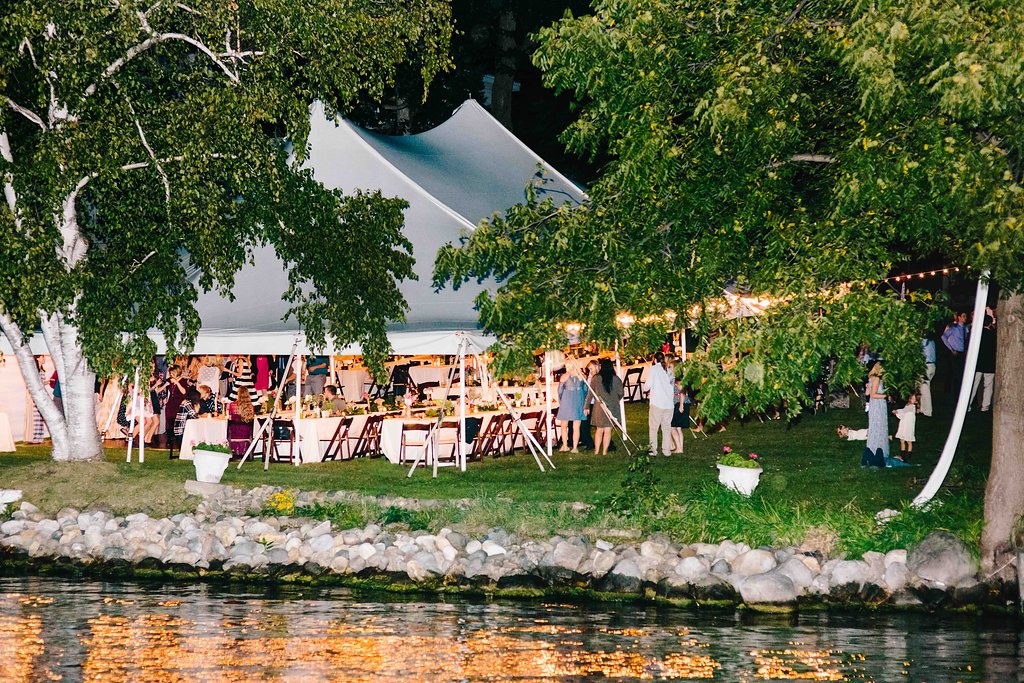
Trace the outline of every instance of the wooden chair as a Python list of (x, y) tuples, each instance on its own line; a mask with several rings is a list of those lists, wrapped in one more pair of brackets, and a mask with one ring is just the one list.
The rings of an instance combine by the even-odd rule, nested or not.
[[(295, 454), (295, 430), (293, 421), (289, 419), (274, 418), (272, 422), (269, 434), (265, 442), (266, 453), (270, 459), (276, 462), (293, 462)], [(282, 454), (279, 447), (284, 443), (288, 443), (288, 450), (286, 455)]]
[(372, 457), (380, 454), (380, 437), (381, 429), (385, 416), (381, 414), (369, 415), (359, 435), (352, 435), (350, 430), (346, 435), (346, 443), (349, 453), (349, 458), (368, 456)]
[(472, 440), (467, 456), (467, 460), (479, 460), (493, 451), (496, 433), (502, 429), (500, 422), (504, 416), (502, 415), (493, 416), (485, 425), (483, 425)]
[(429, 451), (429, 443), (434, 423), (403, 423), (399, 454), (399, 464), (421, 459), (423, 465), (427, 464), (427, 455)]
[(368, 394), (369, 400), (373, 400), (377, 398), (385, 398), (391, 391), (392, 384), (391, 380), (394, 370), (393, 367), (389, 373), (388, 378), (384, 384), (378, 384), (371, 374), (370, 379), (363, 384), (363, 393)]
[(520, 428), (518, 422), (512, 414), (505, 414), (501, 431), (498, 435), (497, 452), (496, 450), (495, 457), (513, 454), (517, 446), (517, 442), (520, 436)]
[(462, 434), (459, 420), (445, 420), (434, 430), (434, 443), (433, 462), (435, 477), (438, 467), (456, 466), (460, 463), (458, 457), (459, 449), (459, 444)]
[(623, 383), (624, 397), (625, 401), (632, 402), (642, 400), (645, 398), (642, 381), (643, 367), (634, 367), (627, 370), (623, 379)]
[(323, 455), (322, 461), (334, 460), (339, 458), (343, 460), (351, 459), (351, 451), (348, 447), (349, 445), (348, 435), (353, 419), (350, 415), (341, 419), (330, 440), (319, 439), (321, 444), (326, 442), (327, 446)]

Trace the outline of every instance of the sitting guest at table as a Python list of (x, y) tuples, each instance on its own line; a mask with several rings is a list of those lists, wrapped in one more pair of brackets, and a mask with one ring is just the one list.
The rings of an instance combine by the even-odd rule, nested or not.
[(328, 400), (332, 405), (332, 412), (336, 414), (346, 412), (347, 408), (347, 403), (344, 397), (340, 395), (337, 388), (333, 385), (326, 385), (324, 388), (324, 398)]
[(185, 392), (182, 400), (178, 407), (173, 424), (173, 433), (176, 441), (180, 446), (180, 441), (185, 429), (187, 420), (199, 417), (199, 408), (201, 401), (200, 392), (192, 387), (188, 387)]
[(205, 384), (200, 384), (198, 390), (200, 395), (199, 414), (204, 415), (217, 416), (221, 413), (219, 402), (211, 387)]
[(230, 404), (228, 412), (229, 418), (227, 429), (227, 440), (234, 456), (244, 455), (252, 438), (255, 413), (248, 387), (237, 387), (238, 396), (236, 401)]

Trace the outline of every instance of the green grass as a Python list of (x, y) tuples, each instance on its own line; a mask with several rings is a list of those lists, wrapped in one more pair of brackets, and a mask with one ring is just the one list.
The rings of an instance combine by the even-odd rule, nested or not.
[[(418, 470), (410, 480), (405, 469), (378, 458), (300, 466), (274, 464), (267, 473), (257, 463), (226, 471), (223, 483), (246, 488), (266, 484), (302, 490), (347, 490), (366, 494), (441, 499), (475, 499), (471, 505), (443, 505), (411, 516), (377, 507), (311, 514), (351, 526), (361, 518), (404, 524), (410, 528), (460, 527), (472, 532), (498, 525), (528, 535), (617, 527), (664, 533), (682, 541), (715, 541), (725, 538), (756, 544), (799, 542), (810, 536), (852, 552), (905, 546), (935, 528), (946, 528), (973, 543), (980, 529), (981, 501), (991, 450), (990, 415), (970, 414), (943, 496), (944, 503), (926, 512), (912, 510), (880, 529), (873, 522), (874, 513), (884, 508), (902, 509), (920, 491), (938, 457), (948, 429), (952, 408), (939, 408), (934, 418), (919, 417), (913, 467), (866, 471), (859, 467), (862, 443), (841, 441), (834, 432), (838, 423), (861, 427), (867, 422), (863, 410), (853, 409), (804, 416), (797, 421), (731, 422), (726, 431), (705, 436), (686, 433), (686, 454), (670, 458), (654, 457), (652, 465), (661, 495), (674, 495), (676, 504), (640, 518), (622, 519), (601, 502), (621, 489), (629, 461), (622, 448), (608, 458), (582, 454), (555, 453), (556, 469), (541, 473), (531, 457), (522, 454), (470, 464), (466, 474), (445, 468), (435, 481), (426, 470)], [(71, 465), (50, 462), (47, 447), (21, 446), (16, 454), (0, 455), (0, 487), (25, 489), (27, 498), (51, 513), (66, 505), (81, 508), (102, 503), (118, 514), (142, 510), (158, 516), (194, 509), (194, 501), (185, 497), (181, 483), (195, 476), (190, 462), (168, 461), (166, 451), (148, 451), (146, 464), (124, 464), (124, 448), (106, 450), (108, 463)], [(718, 487), (714, 463), (725, 444), (740, 452), (757, 451), (765, 469), (760, 487), (749, 500)], [(646, 404), (627, 405), (628, 428), (641, 447), (646, 447)], [(599, 505), (583, 512), (566, 504), (575, 501)]]

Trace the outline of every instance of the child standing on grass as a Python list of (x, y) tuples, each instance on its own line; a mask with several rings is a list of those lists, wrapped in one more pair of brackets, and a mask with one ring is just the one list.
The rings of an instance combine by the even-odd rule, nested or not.
[(908, 398), (905, 406), (901, 409), (894, 410), (893, 414), (898, 417), (899, 421), (896, 436), (900, 441), (900, 454), (899, 459), (905, 461), (909, 461), (915, 439), (915, 435), (917, 404), (917, 394), (911, 394)]

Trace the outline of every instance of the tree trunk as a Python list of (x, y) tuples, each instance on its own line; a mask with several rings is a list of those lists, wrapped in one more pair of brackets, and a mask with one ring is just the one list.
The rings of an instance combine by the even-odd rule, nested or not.
[(515, 38), (515, 31), (516, 23), (515, 16), (511, 8), (506, 8), (501, 11), (498, 20), (497, 45), (498, 51), (495, 67), (495, 73), (491, 95), (491, 114), (508, 129), (512, 131), (512, 95), (514, 87), (517, 62), (517, 46)]
[(1017, 293), (1000, 300), (997, 310), (997, 358), (993, 404), (993, 435), (991, 468), (986, 487), (984, 511), (985, 523), (981, 544), (982, 568), (990, 572), (998, 567), (1011, 546), (1011, 534), (1024, 513), (1024, 447), (1024, 403), (1016, 394), (1020, 378), (1024, 376), (1024, 295)]
[(48, 316), (43, 322), (44, 335), (55, 365), (62, 392), (63, 414), (47, 392), (44, 379), (40, 375), (33, 356), (19, 327), (6, 314), (0, 313), (0, 327), (14, 351), (24, 382), (50, 433), (53, 459), (60, 461), (100, 460), (104, 457), (97, 427), (94, 393), (95, 374), (90, 370), (78, 343), (77, 330), (66, 324), (56, 324), (56, 316)]

